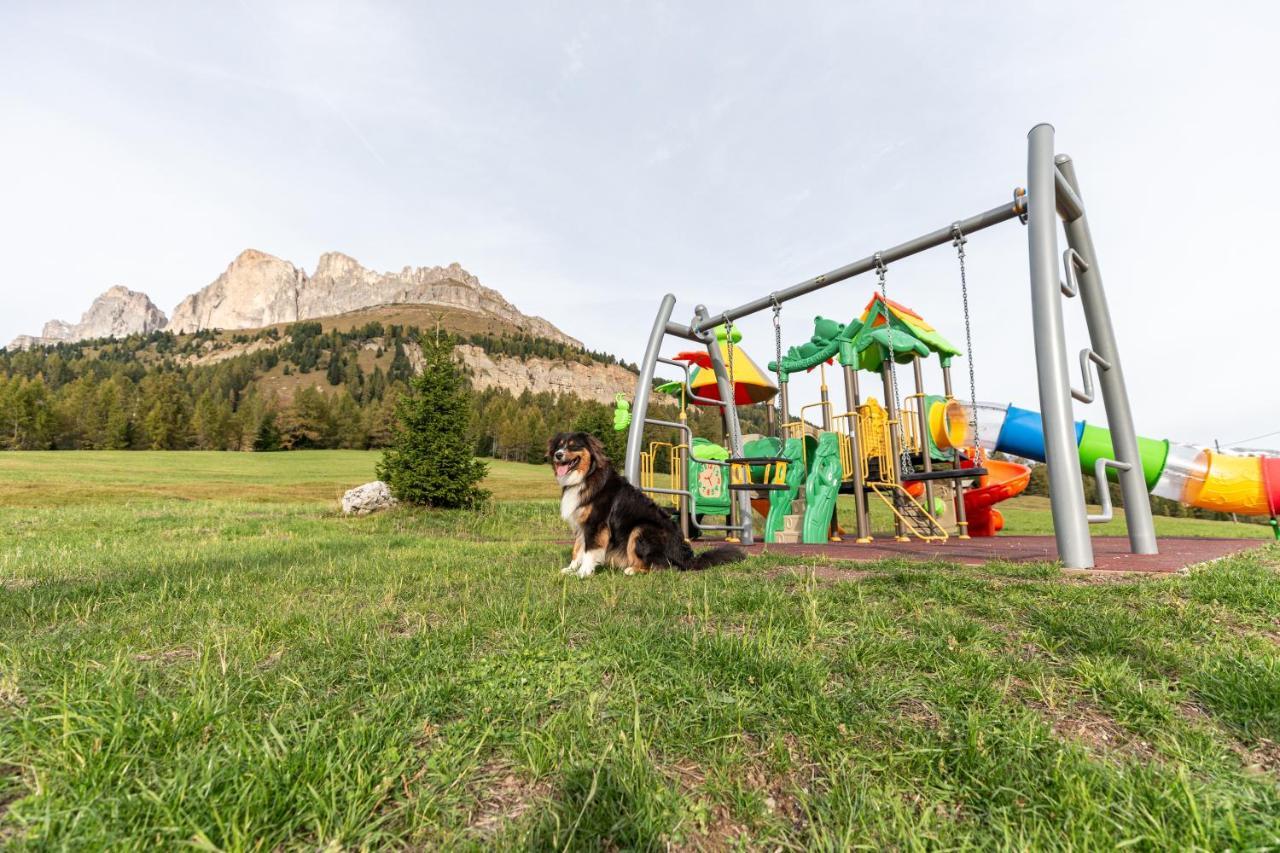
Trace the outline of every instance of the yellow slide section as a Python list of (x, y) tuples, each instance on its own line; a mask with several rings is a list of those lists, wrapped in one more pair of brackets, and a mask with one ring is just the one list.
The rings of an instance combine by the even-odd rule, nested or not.
[(1202, 454), (1206, 472), (1203, 480), (1195, 478), (1188, 479), (1183, 494), (1183, 502), (1193, 506), (1223, 512), (1263, 515), (1269, 513), (1268, 503), (1262, 468), (1263, 459), (1256, 457), (1239, 457), (1206, 451)]

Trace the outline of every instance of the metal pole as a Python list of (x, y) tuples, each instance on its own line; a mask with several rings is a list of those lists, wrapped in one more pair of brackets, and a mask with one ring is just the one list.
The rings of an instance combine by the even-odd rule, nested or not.
[[(1078, 272), (1079, 291), (1093, 350), (1109, 364), (1107, 368), (1097, 370), (1116, 459), (1130, 467), (1118, 470), (1131, 551), (1136, 554), (1157, 554), (1158, 548), (1150, 506), (1150, 500), (1137, 443), (1132, 414), (1115, 336), (1096, 253), (1086, 215), (1082, 208), (1080, 214), (1065, 224), (1068, 245), (1083, 258), (1087, 266)], [(1058, 155), (1055, 164), (1079, 203), (1079, 189), (1073, 163), (1068, 155)]]
[(656, 318), (649, 337), (644, 356), (639, 366), (639, 373), (632, 403), (632, 418), (629, 428), (625, 459), (624, 476), (634, 486), (640, 487), (640, 461), (645, 423), (655, 367), (667, 326), (676, 301), (675, 295), (667, 294), (662, 299)]
[[(728, 319), (736, 320), (847, 279), (876, 269), (876, 252), (864, 258), (724, 312), (695, 320), (689, 331), (697, 333), (705, 332)], [(1013, 200), (981, 213), (882, 251), (878, 253), (883, 263), (888, 264), (952, 241), (954, 237), (954, 226), (958, 225), (963, 234), (969, 235), (1022, 215), (1026, 212), (1024, 196), (1015, 195)]]
[(855, 542), (864, 544), (871, 541), (865, 502), (865, 487), (862, 474), (862, 465), (857, 412), (858, 405), (857, 374), (855, 369), (846, 363), (843, 367), (846, 409), (849, 413), (848, 426), (853, 472), (853, 482), (856, 517), (855, 522)]
[[(959, 539), (966, 540), (970, 538), (968, 531), (967, 513), (964, 502), (964, 487), (962, 478), (957, 477), (954, 482), (954, 499), (955, 513)], [(942, 370), (945, 396), (949, 402), (954, 398), (950, 367), (944, 363)], [(961, 469), (961, 452), (959, 448), (952, 448), (953, 464), (954, 469), (958, 471)]]
[[(896, 484), (901, 484), (900, 458), (901, 454), (901, 439), (899, 415), (894, 396), (892, 369), (886, 354), (882, 361), (882, 380), (884, 388), (885, 406), (889, 422), (890, 448), (889, 471), (880, 470), (880, 480)], [(896, 541), (907, 541), (904, 526), (900, 517), (895, 513), (894, 523), (895, 537)], [(893, 502), (896, 506), (900, 501), (895, 489)]]
[(831, 409), (829, 397), (829, 390), (826, 379), (825, 367), (825, 363), (819, 364), (820, 374), (820, 393), (822, 430), (828, 433), (831, 429)]
[[(913, 370), (915, 387), (917, 398), (917, 421), (920, 434), (920, 450), (922, 458), (922, 467), (924, 472), (928, 473), (932, 471), (932, 462), (929, 450), (928, 419), (923, 391), (923, 374), (920, 358), (917, 354), (913, 359)], [(925, 480), (926, 511), (931, 514), (934, 512), (934, 489), (931, 481)]]
[[(732, 457), (739, 458), (743, 457), (743, 443), (734, 394), (716, 336), (712, 334), (704, 338), (717, 382)], [(752, 513), (750, 502), (750, 492), (730, 490), (731, 507), (737, 513), (735, 521), (741, 521), (741, 542), (751, 545), (753, 536)], [(698, 305), (695, 309), (695, 316), (702, 319), (708, 316), (706, 306)], [(730, 483), (732, 483), (732, 469), (730, 469)], [(712, 323), (708, 328), (714, 328), (717, 323)]]
[[(682, 488), (691, 492), (693, 487), (689, 478), (688, 454), (691, 450), (692, 432), (688, 425), (687, 409), (683, 404), (682, 394), (682, 407), (679, 413), (679, 421), (684, 427), (681, 434), (682, 442), (686, 447), (677, 450), (675, 463), (679, 470), (678, 475), (680, 480), (676, 480), (676, 472), (672, 472), (672, 480), (673, 488)], [(682, 493), (676, 496), (678, 503), (680, 529), (685, 539), (689, 540), (690, 528), (690, 502), (688, 497)]]
[(1075, 435), (1062, 314), (1058, 249), (1053, 126), (1040, 123), (1029, 132), (1028, 157), (1028, 235), (1033, 334), (1046, 457), (1050, 475), (1050, 501), (1059, 558), (1067, 568), (1091, 568), (1094, 564)]

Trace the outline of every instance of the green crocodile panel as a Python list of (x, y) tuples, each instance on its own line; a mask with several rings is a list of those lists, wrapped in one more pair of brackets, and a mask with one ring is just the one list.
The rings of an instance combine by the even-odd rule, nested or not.
[(807, 478), (803, 458), (803, 447), (800, 439), (791, 438), (786, 441), (781, 455), (788, 459), (787, 471), (785, 481), (788, 489), (769, 492), (770, 508), (765, 521), (764, 539), (766, 543), (776, 542), (776, 534), (785, 527), (785, 516), (789, 513), (791, 504), (800, 494)]
[(828, 536), (842, 477), (842, 469), (839, 457), (838, 434), (831, 432), (820, 433), (815, 451), (809, 457), (809, 473), (805, 488), (806, 498), (806, 509), (803, 521), (802, 542), (820, 544), (828, 541)]

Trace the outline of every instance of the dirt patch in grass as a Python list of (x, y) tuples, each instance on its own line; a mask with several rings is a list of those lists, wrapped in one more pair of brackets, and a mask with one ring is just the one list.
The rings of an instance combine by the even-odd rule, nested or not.
[(543, 783), (528, 779), (503, 762), (491, 761), (480, 768), (468, 788), (474, 798), (468, 820), (468, 830), (482, 837), (488, 838), (496, 835), (508, 824), (524, 815), (540, 801), (548, 799), (550, 795), (550, 787)]
[(0, 589), (8, 591), (20, 591), (32, 588), (37, 584), (36, 579), (30, 578), (0, 578)]
[(135, 660), (141, 662), (149, 662), (154, 661), (164, 663), (170, 663), (178, 661), (197, 659), (201, 656), (198, 650), (184, 647), (156, 652), (139, 653), (133, 656)]
[(1280, 743), (1261, 737), (1256, 743), (1250, 744), (1240, 741), (1218, 724), (1209, 712), (1202, 706), (1194, 702), (1184, 702), (1179, 705), (1179, 711), (1182, 716), (1212, 730), (1226, 740), (1228, 748), (1239, 758), (1246, 771), (1256, 774), (1267, 774), (1273, 776), (1280, 776)]
[(1134, 584), (1168, 578), (1179, 577), (1174, 573), (1109, 571), (1093, 569), (1072, 569), (1062, 568), (1061, 581), (1076, 584)]
[(388, 637), (403, 639), (415, 636), (434, 627), (432, 619), (423, 614), (411, 613), (402, 613), (396, 620), (382, 624), (380, 628)]
[(750, 627), (745, 624), (724, 622), (689, 613), (682, 616), (677, 620), (680, 624), (694, 629), (708, 635), (715, 635), (719, 634), (740, 637), (747, 636)]
[[(699, 822), (695, 833), (681, 842), (678, 848), (702, 851), (753, 849), (751, 843), (761, 819), (779, 821), (792, 833), (801, 836), (809, 823), (801, 798), (813, 791), (820, 781), (819, 766), (810, 760), (797, 739), (791, 734), (782, 735), (781, 751), (776, 743), (771, 747), (763, 746), (755, 736), (748, 734), (743, 737), (747, 750), (742, 762), (732, 767), (727, 776), (729, 783), (757, 796), (763, 814), (747, 815), (736, 812), (731, 804), (718, 799), (706, 799), (706, 819)], [(683, 758), (672, 761), (655, 760), (655, 765), (690, 799), (705, 797), (708, 775), (705, 768), (693, 760)], [(780, 754), (783, 750), (787, 754), (784, 760)]]
[(868, 571), (842, 567), (838, 565), (804, 565), (782, 566), (771, 569), (763, 573), (765, 577), (771, 579), (786, 577), (802, 580), (806, 580), (811, 576), (817, 580), (830, 582), (835, 581), (860, 581), (876, 575), (878, 573)]
[(23, 708), (27, 703), (27, 698), (22, 692), (15, 681), (7, 678), (0, 681), (0, 708)]
[(894, 710), (900, 718), (907, 720), (923, 728), (937, 731), (941, 726), (941, 719), (936, 710), (925, 701), (914, 698), (901, 700), (894, 705)]
[(1096, 706), (1086, 703), (1074, 703), (1053, 708), (1040, 700), (1026, 700), (1026, 704), (1046, 720), (1057, 737), (1081, 744), (1091, 752), (1099, 754), (1121, 754), (1150, 761), (1158, 757), (1152, 745), (1126, 729)]

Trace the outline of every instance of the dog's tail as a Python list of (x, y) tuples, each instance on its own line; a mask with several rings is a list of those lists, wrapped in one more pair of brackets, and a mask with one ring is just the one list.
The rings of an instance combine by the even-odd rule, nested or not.
[(730, 545), (722, 545), (696, 554), (686, 567), (687, 570), (699, 570), (714, 566), (736, 562), (745, 559), (748, 555), (743, 549)]

